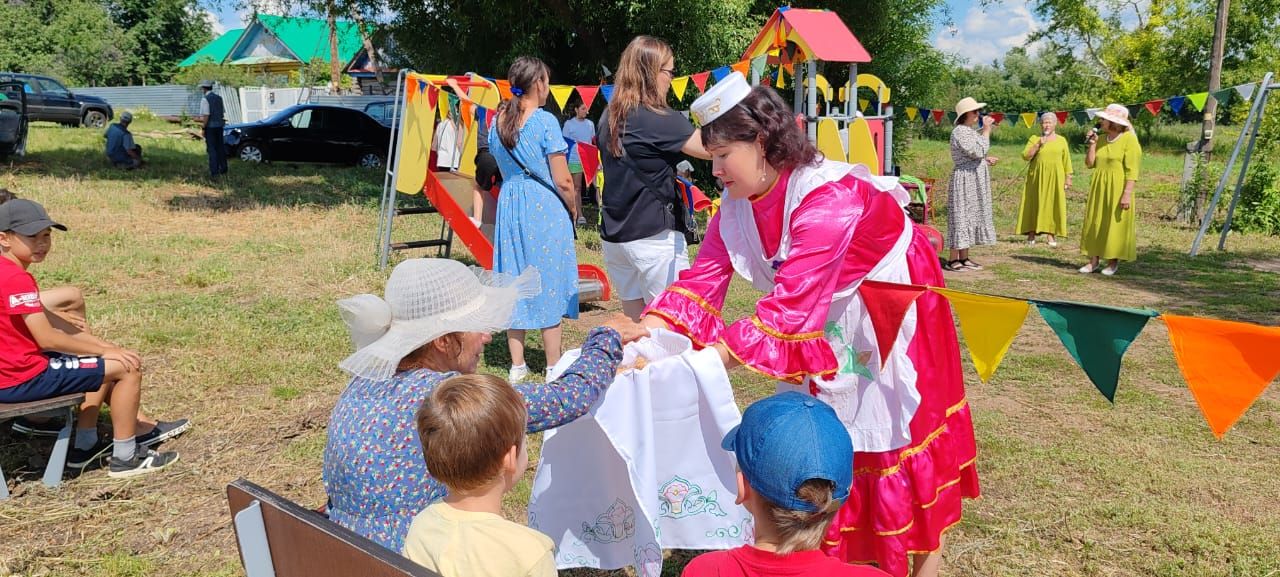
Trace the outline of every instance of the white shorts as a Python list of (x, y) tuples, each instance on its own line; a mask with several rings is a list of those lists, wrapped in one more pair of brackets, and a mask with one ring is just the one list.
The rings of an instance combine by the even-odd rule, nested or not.
[(607, 270), (619, 299), (625, 301), (642, 300), (647, 304), (651, 302), (678, 278), (679, 272), (691, 268), (686, 243), (682, 233), (669, 230), (647, 238), (621, 243), (602, 241), (602, 250)]

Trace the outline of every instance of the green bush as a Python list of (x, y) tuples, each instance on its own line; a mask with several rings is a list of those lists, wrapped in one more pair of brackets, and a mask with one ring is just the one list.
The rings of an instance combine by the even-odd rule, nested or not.
[(1252, 165), (1241, 190), (1239, 201), (1233, 216), (1232, 228), (1242, 232), (1256, 232), (1271, 235), (1280, 235), (1280, 168), (1271, 163), (1263, 161)]

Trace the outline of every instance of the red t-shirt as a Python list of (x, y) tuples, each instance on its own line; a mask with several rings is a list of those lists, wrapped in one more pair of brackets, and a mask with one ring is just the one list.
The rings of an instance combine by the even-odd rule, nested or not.
[(8, 388), (24, 383), (44, 371), (49, 363), (25, 323), (23, 316), (44, 311), (39, 296), (39, 289), (33, 276), (20, 266), (8, 258), (0, 257), (0, 304), (4, 317), (0, 324), (0, 388)]
[(682, 577), (796, 577), (804, 576), (819, 577), (888, 577), (887, 573), (871, 566), (847, 564), (816, 550), (794, 552), (787, 555), (781, 555), (747, 546), (734, 549), (707, 553), (694, 558), (683, 570)]

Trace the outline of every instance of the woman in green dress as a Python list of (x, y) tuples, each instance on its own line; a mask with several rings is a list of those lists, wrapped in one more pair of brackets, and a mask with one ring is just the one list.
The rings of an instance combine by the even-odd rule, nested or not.
[(1072, 167), (1069, 147), (1064, 137), (1056, 134), (1057, 116), (1050, 111), (1040, 116), (1042, 134), (1031, 136), (1022, 153), (1023, 160), (1029, 161), (1028, 174), (1018, 218), (1018, 233), (1026, 235), (1028, 245), (1035, 245), (1038, 234), (1048, 235), (1048, 246), (1057, 247), (1057, 238), (1066, 234), (1066, 190), (1072, 186)]
[[(1136, 259), (1136, 236), (1133, 192), (1139, 173), (1142, 153), (1140, 145), (1129, 121), (1127, 108), (1119, 104), (1111, 104), (1096, 115), (1100, 120), (1102, 134), (1092, 130), (1086, 140), (1086, 166), (1093, 169), (1081, 239), (1081, 250), (1091, 261), (1078, 271), (1086, 274), (1099, 270), (1106, 276), (1115, 275), (1119, 260), (1131, 261)], [(1108, 259), (1106, 268), (1099, 269), (1100, 259)]]

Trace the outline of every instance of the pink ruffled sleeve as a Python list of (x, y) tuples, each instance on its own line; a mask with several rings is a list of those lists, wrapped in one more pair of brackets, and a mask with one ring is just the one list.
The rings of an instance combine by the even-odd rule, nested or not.
[(824, 335), (824, 328), (833, 295), (839, 288), (845, 258), (850, 248), (855, 227), (863, 212), (862, 198), (843, 183), (832, 183), (810, 193), (792, 215), (791, 230), (791, 246), (788, 257), (777, 269), (774, 289), (758, 302), (755, 314), (732, 324), (726, 331), (723, 339), (730, 352), (747, 367), (773, 378), (794, 383), (801, 383), (806, 376), (828, 376), (835, 373), (838, 367), (836, 356)]
[(688, 336), (698, 348), (704, 348), (718, 343), (724, 331), (724, 324), (721, 313), (728, 286), (734, 272), (719, 231), (719, 213), (710, 222), (695, 261), (690, 269), (682, 272), (678, 280), (650, 303), (645, 312), (662, 318), (676, 331)]

